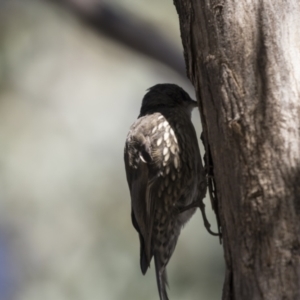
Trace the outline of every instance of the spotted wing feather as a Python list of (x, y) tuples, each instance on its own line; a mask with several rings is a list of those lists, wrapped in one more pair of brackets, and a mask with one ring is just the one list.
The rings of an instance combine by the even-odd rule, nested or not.
[(149, 266), (152, 256), (151, 240), (155, 205), (155, 200), (151, 188), (155, 182), (156, 175), (155, 166), (152, 155), (152, 141), (149, 135), (149, 130), (146, 126), (148, 122), (145, 117), (139, 119), (132, 125), (126, 141), (124, 156), (127, 179), (131, 195), (132, 217), (132, 223), (139, 234), (141, 250), (140, 251), (140, 261), (142, 273), (145, 274)]

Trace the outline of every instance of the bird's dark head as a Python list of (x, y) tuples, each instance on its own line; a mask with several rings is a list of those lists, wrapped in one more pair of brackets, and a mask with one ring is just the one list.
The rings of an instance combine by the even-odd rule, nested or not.
[(188, 114), (190, 115), (193, 108), (197, 106), (197, 102), (191, 99), (187, 92), (185, 92), (182, 88), (175, 84), (157, 84), (149, 89), (143, 99), (140, 113), (140, 117), (149, 113), (158, 112), (165, 109), (180, 108)]

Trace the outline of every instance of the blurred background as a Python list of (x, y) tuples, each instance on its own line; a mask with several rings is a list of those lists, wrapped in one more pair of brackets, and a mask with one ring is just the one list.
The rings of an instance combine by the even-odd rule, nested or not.
[[(128, 129), (138, 115), (141, 101), (146, 89), (157, 83), (171, 82), (179, 84), (195, 97), (192, 87), (186, 77), (177, 14), (171, 0), (160, 1), (120, 0), (103, 1), (99, 0), (0, 0), (0, 300), (7, 300), (97, 300), (158, 300), (158, 295), (153, 264), (146, 276), (142, 275), (139, 266), (139, 240), (130, 220), (130, 201), (123, 163), (123, 148)], [(220, 299), (224, 273), (222, 249), (217, 238), (206, 233), (199, 210), (183, 230), (174, 254), (168, 266), (170, 290), (169, 295), (171, 300), (188, 299)], [(201, 131), (198, 111), (194, 110), (193, 119), (199, 137)], [(217, 230), (208, 198), (206, 204), (212, 228)]]

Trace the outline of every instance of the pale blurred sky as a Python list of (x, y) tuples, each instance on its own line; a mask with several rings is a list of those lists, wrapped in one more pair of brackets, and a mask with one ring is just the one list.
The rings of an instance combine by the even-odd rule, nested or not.
[[(70, 12), (50, 2), (34, 0), (0, 1), (0, 220), (0, 300), (49, 300), (66, 300), (73, 299), (95, 300), (158, 299), (154, 270), (154, 265), (144, 277), (139, 270), (139, 245), (138, 236), (131, 224), (130, 213), (130, 201), (123, 164), (123, 148), (128, 129), (137, 117), (141, 101), (146, 89), (157, 83), (170, 82), (179, 84), (194, 97), (190, 84), (172, 70), (155, 61), (137, 53), (104, 35), (92, 30)], [(170, 299), (200, 299), (211, 300), (220, 299), (224, 273), (222, 249), (217, 238), (209, 235), (203, 227), (199, 211), (183, 230), (174, 254), (168, 266), (170, 290)], [(181, 49), (177, 15), (172, 1), (114, 0), (116, 7), (120, 7), (155, 26)], [(199, 114), (195, 111), (192, 119), (200, 136)], [(215, 230), (214, 216), (211, 212), (209, 216)], [(210, 210), (209, 200), (206, 208)]]

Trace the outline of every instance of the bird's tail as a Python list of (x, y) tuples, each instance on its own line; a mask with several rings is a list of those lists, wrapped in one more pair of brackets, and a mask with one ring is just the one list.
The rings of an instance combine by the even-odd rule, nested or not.
[(166, 271), (165, 266), (163, 266), (161, 262), (160, 255), (158, 254), (154, 254), (155, 266), (157, 283), (160, 299), (161, 300), (169, 300), (167, 293), (166, 288), (168, 285), (167, 275)]

